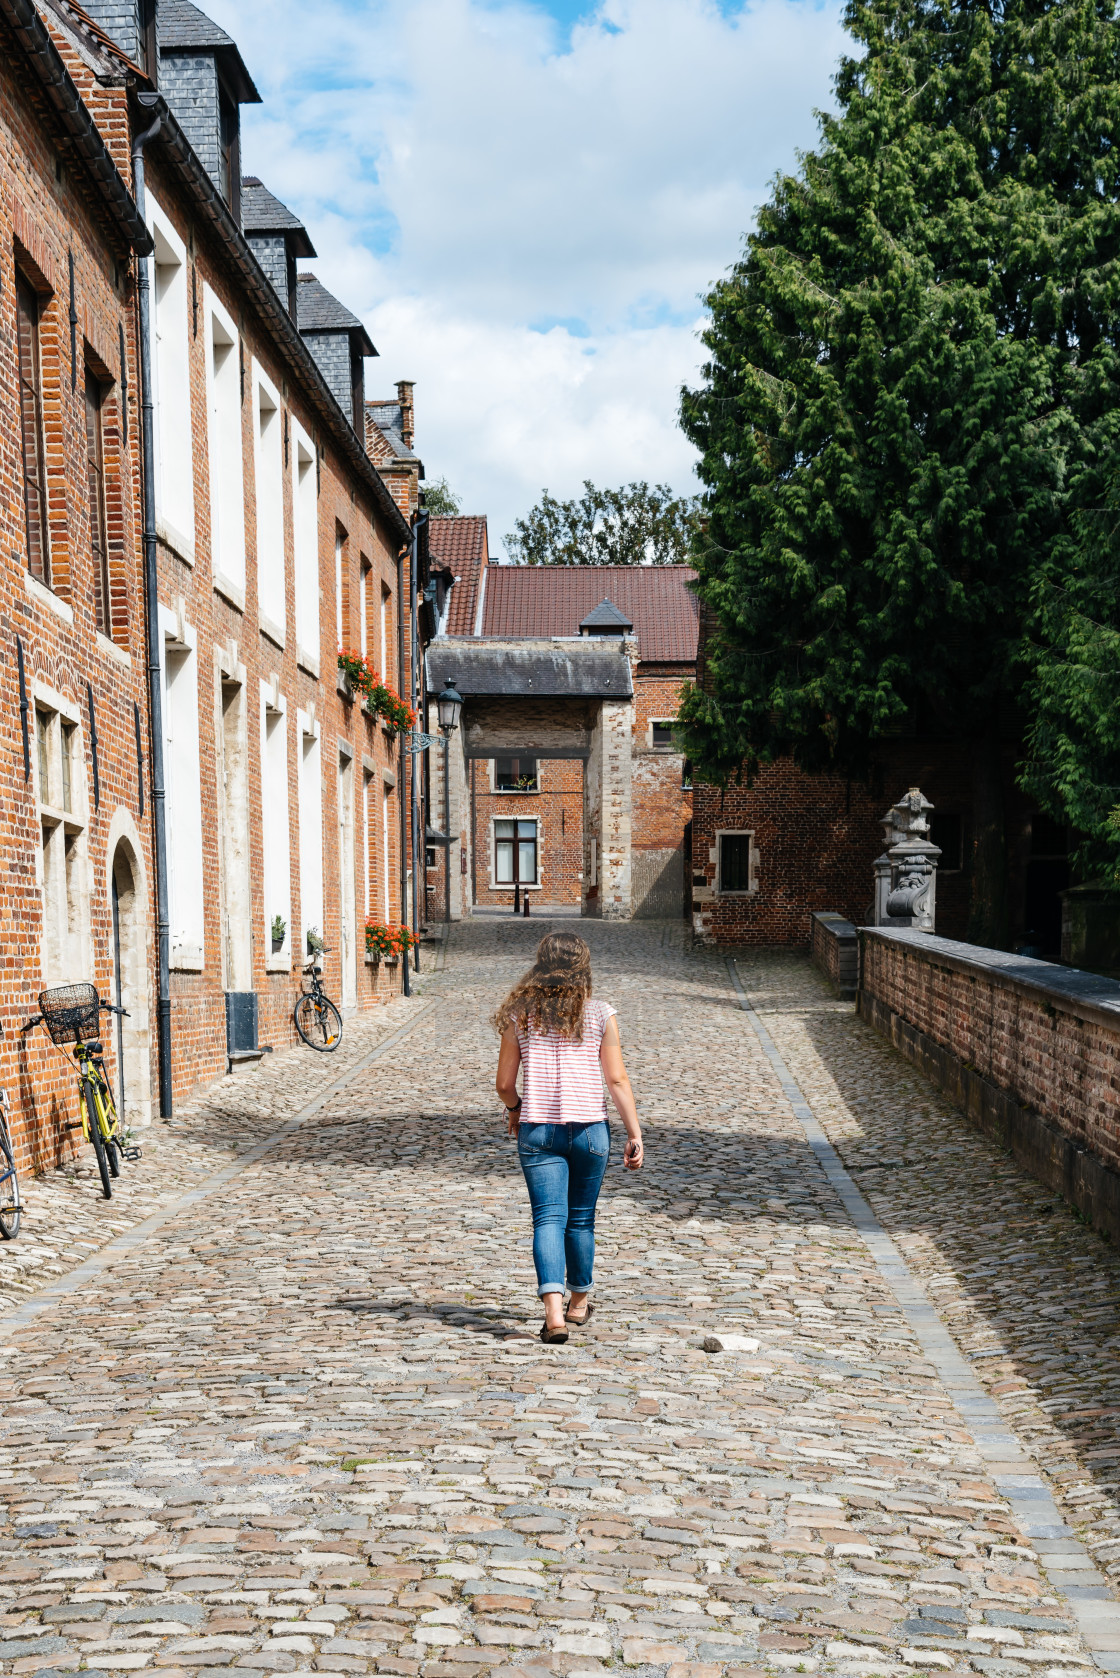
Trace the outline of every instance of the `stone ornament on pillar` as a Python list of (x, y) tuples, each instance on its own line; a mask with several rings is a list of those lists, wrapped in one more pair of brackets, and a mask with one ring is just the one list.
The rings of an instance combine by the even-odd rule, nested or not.
[[(894, 841), (876, 864), (876, 925), (906, 927), (933, 932), (935, 925), (936, 867), (942, 851), (930, 841), (927, 814), (933, 807), (917, 787), (909, 789), (882, 821), (889, 838), (893, 829)], [(889, 879), (880, 866), (885, 860), (889, 865)]]

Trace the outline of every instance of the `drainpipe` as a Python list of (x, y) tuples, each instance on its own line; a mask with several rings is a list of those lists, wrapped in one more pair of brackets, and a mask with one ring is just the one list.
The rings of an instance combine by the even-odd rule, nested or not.
[[(410, 609), (411, 623), (413, 704), (420, 726), (426, 732), (427, 715), (426, 686), (419, 660), (418, 613), (418, 569), (420, 532), (428, 523), (428, 514), (421, 509), (414, 516), (411, 547), (411, 576)], [(420, 831), (418, 790), (419, 776), (418, 754), (413, 753), (411, 786), (413, 870), (413, 929), (418, 951), (420, 918), (418, 898), (421, 860), (426, 858), (425, 837)], [(424, 870), (426, 900), (426, 866)]]
[[(169, 920), (165, 782), (159, 630), (154, 465), (154, 419), (151, 370), (151, 303), (148, 259), (140, 259), (138, 276), (139, 346), (141, 385), (141, 446), (143, 489), (143, 518), (144, 586), (148, 660), (147, 670), (150, 732), (150, 769), (156, 889), (158, 972), (157, 1033), (160, 1116), (170, 1117), (173, 1109), (169, 961)], [(140, 94), (137, 99), (142, 108), (158, 110), (152, 125), (134, 139), (132, 151), (134, 199), (142, 218), (145, 212), (144, 148), (162, 129), (162, 101), (158, 94)]]
[[(405, 782), (408, 759), (406, 730), (402, 730), (399, 737), (400, 742), (398, 787), (399, 801), (400, 895), (401, 899), (400, 918), (402, 925), (406, 925), (408, 920)], [(398, 632), (398, 679), (402, 690), (405, 665), (404, 593), (403, 572), (404, 560), (410, 549), (402, 548), (397, 556)], [(411, 995), (409, 951), (405, 950), (402, 954), (403, 995)]]

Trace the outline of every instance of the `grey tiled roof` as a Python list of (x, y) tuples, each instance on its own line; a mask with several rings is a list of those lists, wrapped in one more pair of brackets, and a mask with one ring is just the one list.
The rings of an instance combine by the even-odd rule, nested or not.
[(396, 401), (376, 402), (366, 402), (366, 413), (381, 432), (394, 455), (401, 460), (414, 461), (419, 458), (416, 453), (405, 444), (402, 432), (402, 418), (400, 405)]
[(345, 332), (360, 331), (364, 338), (363, 348), (365, 355), (377, 354), (361, 321), (324, 287), (312, 273), (300, 273), (297, 295), (297, 324), (301, 333)]
[(188, 0), (161, 0), (158, 16), (159, 41), (161, 49), (200, 50), (210, 48), (229, 47), (236, 48), (236, 44), (229, 35)]
[(296, 256), (313, 257), (317, 254), (310, 240), (305, 227), (294, 213), (271, 193), (257, 177), (243, 176), (241, 184), (241, 215), (243, 232), (247, 233), (295, 235)]
[(633, 621), (620, 611), (608, 598), (604, 598), (601, 603), (590, 612), (581, 620), (580, 629), (590, 628), (611, 629), (629, 629), (633, 627)]

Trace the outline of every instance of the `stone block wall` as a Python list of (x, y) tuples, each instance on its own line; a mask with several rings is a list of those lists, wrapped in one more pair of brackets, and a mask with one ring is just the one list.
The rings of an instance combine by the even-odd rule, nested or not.
[(1062, 1194), (1111, 1240), (1120, 1242), (1120, 982), (1070, 969), (917, 932), (865, 928), (861, 930), (861, 975), (857, 1009), (954, 1100), (977, 1126), (1000, 1141), (1032, 1175)]

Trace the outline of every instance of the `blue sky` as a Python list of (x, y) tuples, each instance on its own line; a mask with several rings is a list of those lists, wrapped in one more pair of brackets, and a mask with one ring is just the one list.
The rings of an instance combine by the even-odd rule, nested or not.
[(702, 292), (733, 261), (772, 176), (815, 140), (814, 108), (829, 104), (832, 71), (844, 44), (835, 0), (447, 0), (201, 0), (235, 38), (264, 98), (262, 106), (243, 108), (243, 163), (304, 218), (319, 254), (309, 267), (365, 320), (381, 357), (367, 364), (367, 394), (388, 394), (398, 377), (415, 379), (419, 445), (430, 477), (446, 476), (469, 511), (489, 514), (492, 550), (544, 487), (568, 495), (586, 478), (608, 485), (643, 478), (693, 490), (693, 455), (675, 423), (679, 388), (698, 374)]

